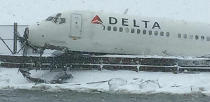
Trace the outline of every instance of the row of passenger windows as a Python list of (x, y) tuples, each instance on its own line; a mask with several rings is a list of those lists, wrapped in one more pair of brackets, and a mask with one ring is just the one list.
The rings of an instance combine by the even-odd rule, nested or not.
[(180, 34), (179, 32), (178, 37), (179, 38), (190, 39), (201, 40), (205, 40), (206, 38), (206, 41), (210, 41), (210, 37), (201, 36), (195, 35)]
[[(170, 33), (169, 32), (165, 32), (161, 31), (161, 32), (149, 30), (150, 31), (144, 30), (137, 29), (131, 28), (130, 30), (127, 26), (126, 28), (121, 27), (117, 27), (107, 26), (107, 29), (104, 25), (104, 30), (112, 31), (116, 31), (130, 33), (134, 33), (141, 34), (141, 31), (143, 35), (149, 34), (147, 35), (152, 35), (159, 36), (157, 35), (169, 37), (170, 35)], [(203, 40), (207, 39), (206, 40), (206, 41), (210, 41), (210, 37), (209, 37), (194, 35), (180, 34), (179, 32), (178, 37), (178, 38), (191, 39), (200, 40), (198, 39)]]
[(165, 32), (161, 31), (161, 32), (149, 30), (150, 31), (144, 30), (141, 31), (140, 29), (136, 29), (132, 28), (131, 29), (127, 27), (128, 28), (119, 27), (115, 27), (107, 26), (107, 29), (104, 25), (104, 30), (112, 31), (116, 31), (130, 33), (134, 33), (141, 34), (142, 31), (142, 34), (147, 35), (145, 34), (152, 35), (159, 36), (157, 35), (169, 37), (170, 35), (170, 33), (169, 32)]

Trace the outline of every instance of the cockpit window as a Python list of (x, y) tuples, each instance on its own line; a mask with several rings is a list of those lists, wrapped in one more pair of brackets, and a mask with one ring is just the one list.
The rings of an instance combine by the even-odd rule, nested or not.
[(46, 21), (52, 21), (54, 23), (58, 24), (62, 24), (66, 22), (65, 18), (61, 18), (62, 14), (60, 13), (56, 14), (55, 16), (51, 16), (46, 19)]
[(60, 18), (59, 24), (61, 24), (65, 23), (65, 18)]
[(51, 16), (47, 18), (46, 21), (52, 21), (54, 17)]
[(61, 17), (61, 15), (63, 14), (60, 13), (56, 14), (57, 19), (59, 17)]

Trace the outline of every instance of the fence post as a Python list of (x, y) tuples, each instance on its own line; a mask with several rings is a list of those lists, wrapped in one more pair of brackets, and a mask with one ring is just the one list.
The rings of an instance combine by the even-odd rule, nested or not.
[(14, 43), (13, 48), (13, 54), (16, 54), (17, 52), (17, 35), (18, 33), (17, 28), (18, 30), (17, 25), (18, 25), (15, 21), (14, 26), (14, 41), (13, 45)]

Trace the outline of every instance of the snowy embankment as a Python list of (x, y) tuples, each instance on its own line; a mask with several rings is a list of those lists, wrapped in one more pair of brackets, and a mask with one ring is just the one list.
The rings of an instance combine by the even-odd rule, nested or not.
[[(105, 70), (101, 71), (75, 71), (71, 72), (74, 77), (75, 78), (67, 80), (65, 84), (36, 84), (28, 82), (18, 71), (18, 69), (10, 69), (0, 68), (0, 89), (25, 89), (54, 91), (65, 90), (73, 90), (90, 92), (91, 91), (113, 92), (126, 93), (135, 93), (139, 94), (144, 93), (164, 93), (183, 94), (187, 94), (199, 92), (205, 94), (210, 95), (210, 73), (206, 72), (207, 73), (185, 74), (183, 73), (177, 74), (162, 72), (144, 72), (122, 71), (109, 71)], [(35, 77), (41, 77), (47, 79), (52, 79), (52, 77), (58, 74), (58, 72), (40, 71), (32, 71), (32, 75)]]

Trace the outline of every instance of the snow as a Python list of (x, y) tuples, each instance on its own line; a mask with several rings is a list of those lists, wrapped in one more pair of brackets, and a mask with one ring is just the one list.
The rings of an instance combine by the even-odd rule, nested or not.
[[(98, 71), (94, 70), (90, 71), (73, 71), (69, 72), (75, 77), (72, 79), (67, 80), (65, 84), (35, 84), (26, 80), (18, 71), (18, 69), (12, 69), (0, 68), (0, 89), (19, 89), (42, 90), (49, 91), (70, 90), (83, 91), (87, 92), (94, 91), (111, 92), (128, 93), (142, 94), (143, 93), (165, 93), (184, 94), (197, 93), (197, 92), (205, 94), (210, 96), (210, 73), (208, 72), (199, 73), (193, 74), (186, 74), (182, 73), (178, 74), (174, 74), (169, 72), (145, 72), (123, 71), (110, 71), (106, 70)], [(39, 77), (47, 79), (51, 79), (55, 76), (60, 72), (38, 71), (31, 71), (34, 77)]]
[[(164, 72), (144, 72), (122, 71), (109, 71), (105, 70), (101, 71), (75, 71), (71, 72), (74, 78), (69, 80), (64, 84), (35, 84), (27, 81), (18, 71), (18, 69), (12, 69), (0, 68), (0, 89), (18, 89), (49, 90), (53, 91), (64, 90), (91, 91), (115, 92), (134, 93), (175, 93), (181, 94), (199, 92), (210, 95), (210, 73), (206, 72), (193, 74), (183, 74), (185, 73), (176, 74)], [(210, 8), (209, 10), (210, 0), (128, 0), (61, 0), (17, 0), (0, 0), (1, 4), (0, 5), (1, 14), (0, 25), (11, 25), (15, 22), (18, 22), (18, 24), (30, 25), (40, 21), (53, 14), (69, 10), (87, 10), (101, 12), (109, 12), (122, 14), (128, 9), (128, 15), (133, 15), (155, 17), (160, 17), (181, 20), (210, 23), (209, 19), (210, 17)], [(43, 77), (47, 79), (54, 77), (59, 73), (54, 72), (44, 71), (33, 71), (32, 73), (34, 77)], [(0, 36), (6, 38), (12, 38), (12, 30), (12, 26), (4, 28), (4, 26), (0, 26)], [(0, 41), (0, 54), (8, 54), (9, 52), (5, 47)], [(19, 28), (20, 33), (23, 32), (23, 28)], [(9, 42), (10, 46), (13, 43)]]
[(103, 55), (99, 56), (94, 56), (97, 57), (107, 57), (122, 58), (160, 58), (175, 59), (190, 60), (208, 60), (209, 58), (208, 57), (206, 58), (202, 57), (198, 58), (200, 57), (188, 56), (165, 56), (153, 55), (155, 56), (147, 55)]

